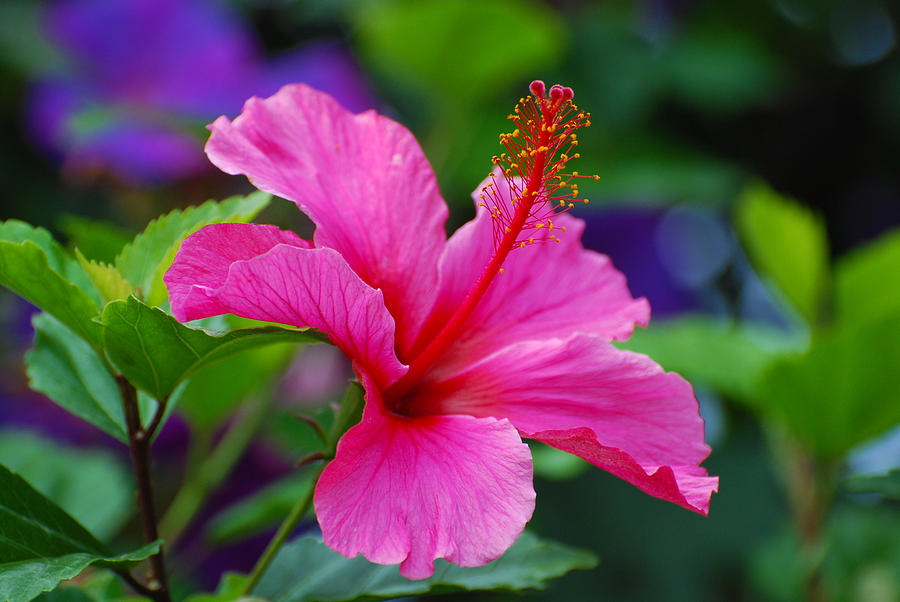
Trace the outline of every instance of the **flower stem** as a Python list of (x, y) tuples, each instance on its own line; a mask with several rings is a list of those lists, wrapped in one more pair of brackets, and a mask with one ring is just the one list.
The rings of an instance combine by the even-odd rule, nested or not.
[[(150, 453), (153, 431), (160, 423), (166, 404), (161, 401), (151, 423), (152, 430), (142, 428), (137, 399), (137, 390), (122, 374), (115, 377), (121, 394), (128, 433), (130, 453), (137, 483), (137, 498), (144, 536), (147, 542), (153, 542), (159, 539), (157, 527), (152, 480), (150, 474)], [(163, 552), (161, 548), (158, 553), (150, 557), (150, 582), (146, 587), (155, 602), (172, 602), (168, 587)]]
[(248, 596), (256, 586), (278, 552), (312, 504), (315, 488), (319, 477), (324, 469), (324, 464), (316, 472), (305, 495), (295, 505), (280, 526), (277, 532), (255, 565), (242, 591), (241, 596)]
[(166, 543), (166, 547), (171, 550), (182, 534), (184, 530), (201, 507), (210, 491), (225, 479), (241, 456), (265, 420), (271, 407), (271, 399), (267, 396), (258, 402), (243, 415), (236, 418), (231, 427), (206, 460), (202, 462), (196, 470), (190, 472), (185, 478), (185, 484), (177, 494), (159, 523), (159, 529)]
[(805, 599), (809, 602), (824, 602), (828, 597), (823, 579), (822, 568), (825, 522), (834, 497), (837, 467), (835, 463), (822, 460), (815, 457), (802, 444), (786, 437), (782, 444), (782, 455), (786, 469), (785, 473), (787, 490), (793, 520), (801, 548), (805, 572)]

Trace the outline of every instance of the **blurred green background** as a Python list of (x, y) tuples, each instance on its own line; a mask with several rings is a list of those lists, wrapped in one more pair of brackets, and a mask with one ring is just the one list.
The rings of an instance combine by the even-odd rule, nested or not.
[[(376, 1), (292, 2), (287, 0), (38, 2), (7, 0), (0, 7), (0, 174), (4, 186), (2, 216), (46, 227), (93, 259), (109, 261), (124, 241), (165, 211), (252, 190), (246, 181), (219, 173), (203, 158), (204, 125), (223, 113), (236, 117), (243, 97), (273, 93), (283, 83), (305, 80), (336, 95), (353, 111), (373, 107), (410, 127), (427, 152), (451, 211), (451, 231), (475, 214), (468, 195), (488, 172), (506, 116), (532, 79), (572, 86), (577, 104), (592, 113), (592, 127), (580, 135), (578, 170), (600, 176), (580, 187), (592, 203), (577, 214), (588, 221), (585, 244), (607, 253), (654, 308), (654, 323), (629, 344), (695, 383), (713, 452), (705, 466), (722, 480), (707, 519), (653, 499), (618, 480), (543, 449), (536, 449), (538, 505), (532, 526), (540, 535), (595, 551), (599, 567), (574, 573), (527, 597), (545, 600), (900, 600), (900, 475), (900, 434), (900, 239), (894, 230), (900, 223), (900, 55), (897, 51), (898, 6), (881, 0), (609, 1)], [(285, 475), (307, 436), (291, 416), (298, 408), (337, 399), (347, 371), (339, 358), (275, 348), (244, 357), (197, 380), (158, 444), (160, 481), (177, 480), (227, 425), (227, 413), (241, 404), (255, 379), (273, 379), (290, 364), (276, 412), (262, 422), (254, 444), (210, 496), (182, 551), (185, 559), (229, 532), (229, 548), (204, 553), (180, 578), (211, 588), (224, 568), (242, 569), (266, 536), (243, 537), (266, 530), (298, 489)], [(29, 310), (2, 291), (0, 305), (4, 330), (0, 424), (9, 438), (24, 430), (88, 449), (105, 449), (106, 441), (74, 425), (57, 408), (28, 391), (21, 356), (30, 343)], [(257, 220), (308, 231), (309, 225), (288, 202), (275, 202)], [(279, 477), (282, 492), (244, 505), (246, 528), (224, 509)], [(223, 389), (221, 376), (242, 366), (247, 382)], [(0, 445), (3, 462), (17, 462), (23, 445)], [(127, 501), (116, 502), (118, 526), (128, 522)], [(303, 361), (331, 378), (310, 378)], [(470, 599), (507, 599), (504, 594), (471, 594)], [(123, 458), (110, 456), (107, 465), (123, 467)], [(175, 490), (162, 486), (159, 495), (170, 500)]]

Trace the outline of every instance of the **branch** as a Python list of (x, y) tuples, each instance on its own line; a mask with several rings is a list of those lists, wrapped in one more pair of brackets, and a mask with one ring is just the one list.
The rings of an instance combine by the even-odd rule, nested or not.
[[(137, 483), (137, 498), (144, 536), (148, 543), (159, 539), (156, 521), (152, 482), (150, 474), (150, 449), (152, 432), (146, 431), (142, 428), (137, 401), (137, 392), (133, 385), (122, 375), (117, 375), (116, 379), (120, 390), (129, 438), (129, 444), (133, 467)], [(158, 553), (150, 557), (150, 582), (146, 588), (150, 597), (157, 602), (172, 602), (168, 587), (162, 547)], [(161, 402), (153, 421), (157, 426), (165, 405)]]

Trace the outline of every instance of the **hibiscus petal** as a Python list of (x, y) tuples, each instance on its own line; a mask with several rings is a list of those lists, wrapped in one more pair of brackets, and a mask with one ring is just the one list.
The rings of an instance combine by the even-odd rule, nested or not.
[(535, 496), (530, 452), (509, 421), (465, 416), (401, 417), (384, 411), (378, 391), (366, 382), (367, 402), (362, 422), (348, 431), (339, 442), (336, 457), (325, 469), (316, 488), (314, 504), (326, 545), (351, 558), (361, 553), (370, 561), (381, 564), (401, 563), (400, 573), (411, 579), (427, 578), (434, 573), (434, 559), (442, 558), (464, 567), (481, 566), (499, 557), (518, 538), (533, 513)]
[[(636, 323), (645, 326), (649, 321), (650, 308), (645, 298), (634, 299), (628, 290), (624, 275), (615, 268), (607, 256), (583, 248), (580, 241), (585, 223), (566, 214), (554, 219), (554, 235), (559, 234), (560, 242), (543, 242), (512, 250), (504, 264), (504, 274), (499, 274), (467, 323), (467, 331), (445, 354), (442, 363), (445, 367), (461, 366), (518, 341), (546, 338), (565, 333), (586, 333), (606, 339), (625, 340), (630, 336)], [(491, 219), (489, 212), (480, 207), (476, 218), (459, 229), (449, 240), (440, 263), (440, 288), (435, 308), (417, 347), (435, 335), (470, 290), (494, 251)], [(496, 178), (497, 189), (508, 195), (504, 179)]]
[(289, 244), (278, 243), (253, 258), (230, 261), (228, 255), (236, 246), (225, 240), (229, 228), (207, 228), (190, 237), (183, 245), (165, 278), (170, 291), (173, 313), (180, 321), (228, 313), (250, 318), (322, 330), (362, 370), (373, 375), (380, 386), (387, 386), (407, 371), (394, 354), (394, 321), (384, 304), (381, 292), (370, 287), (357, 276), (335, 250), (325, 248), (315, 249), (301, 248), (302, 240), (276, 229), (263, 230), (258, 226), (253, 230), (258, 236), (245, 239), (248, 254), (282, 238), (289, 238)]
[(209, 127), (213, 131), (205, 150), (213, 163), (229, 174), (246, 174), (258, 188), (294, 201), (317, 224), (316, 245), (336, 249), (363, 280), (373, 287), (382, 289), (387, 307), (398, 320), (398, 339), (402, 350), (419, 328), (435, 296), (438, 258), (446, 239), (443, 226), (448, 214), (431, 168), (411, 133), (399, 124), (370, 110), (354, 116), (329, 96), (301, 84), (286, 86), (268, 99), (250, 98), (234, 123), (222, 116)]
[(181, 322), (217, 314), (216, 303), (204, 294), (190, 295), (195, 285), (213, 289), (222, 286), (227, 279), (229, 267), (236, 261), (247, 260), (266, 253), (278, 244), (286, 244), (302, 248), (312, 248), (311, 242), (302, 239), (293, 232), (281, 230), (275, 226), (250, 224), (213, 224), (201, 228), (182, 243), (175, 261), (164, 277), (168, 290), (173, 313)]
[(711, 494), (717, 490), (718, 481), (699, 466), (711, 451), (704, 441), (704, 426), (690, 385), (675, 373), (666, 373), (647, 356), (620, 350), (598, 337), (576, 335), (569, 338), (522, 342), (512, 345), (464, 369), (453, 377), (422, 383), (412, 406), (415, 413), (460, 413), (509, 419), (524, 437), (533, 438), (579, 456), (633, 484), (648, 493), (706, 515)]

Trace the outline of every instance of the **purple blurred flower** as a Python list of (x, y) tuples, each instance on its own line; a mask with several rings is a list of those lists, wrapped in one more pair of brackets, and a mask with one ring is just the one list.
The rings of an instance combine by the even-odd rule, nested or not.
[(220, 3), (210, 0), (62, 0), (50, 4), (45, 15), (46, 34), (70, 61), (65, 72), (49, 74), (34, 84), (29, 104), (28, 126), (38, 144), (61, 159), (72, 171), (108, 171), (131, 183), (158, 182), (202, 173), (209, 168), (202, 153), (203, 126), (221, 114), (238, 112), (244, 99), (252, 95), (270, 95), (287, 82), (304, 81), (328, 91), (354, 112), (373, 106), (373, 99), (353, 58), (336, 43), (316, 42), (265, 62), (256, 41), (246, 26)]

